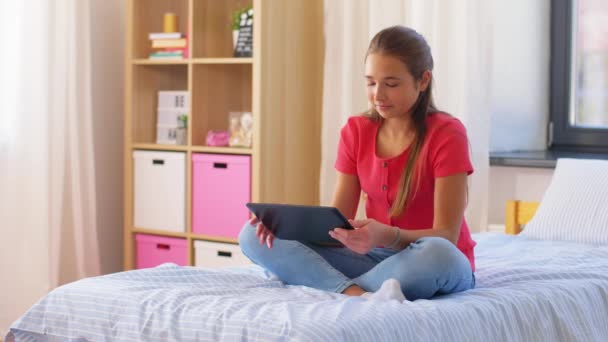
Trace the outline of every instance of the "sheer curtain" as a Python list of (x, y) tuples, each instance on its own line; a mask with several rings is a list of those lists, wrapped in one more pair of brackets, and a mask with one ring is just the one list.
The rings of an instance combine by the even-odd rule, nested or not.
[(469, 202), (466, 215), (471, 231), (485, 231), (487, 227), (488, 204), (489, 148), (490, 111), (491, 40), (492, 36), (491, 17), (492, 11), (483, 0), (458, 1), (436, 0), (325, 0), (326, 54), (325, 61), (322, 146), (321, 203), (328, 204), (331, 200), (335, 179), (334, 164), (340, 128), (351, 115), (359, 113), (368, 108), (365, 92), (363, 76), (364, 54), (369, 41), (380, 29), (397, 24), (412, 27), (425, 36), (431, 47), (435, 63), (435, 99), (438, 107), (459, 118), (467, 128), (475, 171), (469, 182)]
[(0, 32), (5, 32), (0, 57), (0, 176), (0, 228), (3, 245), (0, 249), (0, 332), (5, 332), (10, 324), (39, 298), (58, 285), (84, 277), (99, 274), (99, 255), (97, 237), (93, 150), (90, 68), (89, 0), (24, 0), (20, 1), (1, 1), (0, 6)]

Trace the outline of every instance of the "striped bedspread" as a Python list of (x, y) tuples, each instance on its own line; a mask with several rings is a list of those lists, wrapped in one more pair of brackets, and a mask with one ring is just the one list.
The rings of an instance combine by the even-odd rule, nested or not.
[(476, 235), (477, 288), (463, 293), (406, 303), (390, 302), (373, 302), (298, 286), (286, 286), (271, 275), (256, 266), (219, 270), (213, 270), (167, 264), (152, 269), (138, 270), (85, 279), (61, 287), (51, 292), (13, 324), (5, 341), (84, 341), (288, 341), (608, 341), (608, 246), (601, 247), (569, 243), (530, 240), (524, 237), (490, 233)]

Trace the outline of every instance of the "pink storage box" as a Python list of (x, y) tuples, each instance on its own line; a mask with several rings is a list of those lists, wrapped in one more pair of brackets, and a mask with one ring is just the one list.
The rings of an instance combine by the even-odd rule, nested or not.
[(244, 204), (250, 201), (251, 185), (250, 167), (251, 161), (250, 156), (242, 156), (211, 154), (193, 154), (193, 194), (192, 231), (196, 233), (218, 237), (237, 238), (241, 229), (249, 218), (249, 211)]
[(188, 262), (187, 243), (186, 239), (164, 237), (152, 235), (136, 234), (135, 238), (137, 242), (137, 257), (136, 266), (138, 269), (158, 266), (163, 263), (171, 262), (183, 266), (187, 266)]

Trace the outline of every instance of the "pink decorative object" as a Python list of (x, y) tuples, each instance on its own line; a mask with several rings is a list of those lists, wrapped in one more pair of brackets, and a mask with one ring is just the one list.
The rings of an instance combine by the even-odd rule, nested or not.
[(242, 156), (211, 154), (193, 154), (193, 177), (192, 228), (193, 232), (210, 236), (232, 238), (236, 239), (241, 229), (249, 218), (249, 212), (245, 205), (250, 199), (251, 178), (250, 173), (250, 164), (251, 160), (249, 156)]
[(171, 262), (181, 266), (188, 266), (187, 247), (187, 243), (185, 239), (177, 238), (171, 238), (152, 235), (140, 234), (136, 234), (135, 238), (137, 242), (137, 255), (136, 266), (138, 269), (158, 266), (163, 263)]
[(229, 145), (230, 135), (231, 134), (227, 131), (215, 130), (209, 130), (206, 137), (206, 142), (207, 146), (214, 146), (218, 147), (227, 146)]

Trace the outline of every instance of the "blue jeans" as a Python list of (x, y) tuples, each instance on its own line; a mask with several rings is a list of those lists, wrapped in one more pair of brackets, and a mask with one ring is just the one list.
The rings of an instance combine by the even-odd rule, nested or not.
[(347, 248), (322, 246), (310, 243), (288, 240), (275, 239), (270, 250), (265, 244), (261, 245), (255, 234), (255, 227), (247, 223), (240, 232), (239, 241), (241, 249), (245, 255), (255, 263), (275, 274), (284, 282), (291, 285), (302, 285), (328, 291), (340, 293), (350, 286), (357, 285), (367, 291), (376, 292), (385, 280), (393, 277), (400, 282), (403, 293), (408, 300), (427, 299), (436, 295), (460, 292), (473, 288), (475, 284), (475, 278), (468, 259), (454, 244), (443, 238), (435, 237), (421, 238), (400, 251), (382, 248), (376, 248), (364, 255), (356, 253)]

